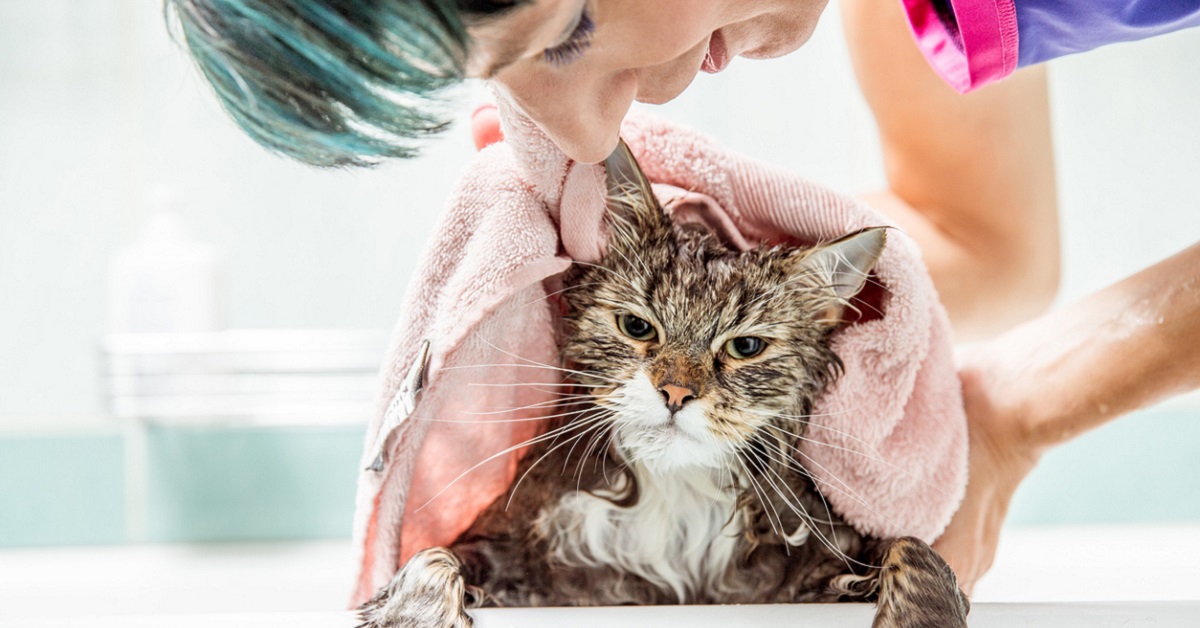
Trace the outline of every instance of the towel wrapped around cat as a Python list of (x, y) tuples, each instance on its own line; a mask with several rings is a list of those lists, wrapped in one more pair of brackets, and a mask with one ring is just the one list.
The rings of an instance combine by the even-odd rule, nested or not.
[[(557, 279), (571, 264), (598, 260), (605, 249), (603, 222), (606, 194), (603, 165), (572, 163), (532, 122), (501, 101), (505, 140), (481, 151), (458, 186), (410, 284), (384, 366), (382, 395), (368, 431), (357, 495), (355, 542), (361, 561), (352, 603), (356, 607), (389, 581), (410, 556), (427, 547), (448, 545), (510, 484), (525, 441), (537, 435), (555, 409), (559, 371)], [(810, 422), (819, 437), (806, 448), (807, 468), (834, 509), (861, 532), (881, 537), (914, 536), (930, 542), (941, 533), (960, 502), (966, 483), (966, 421), (953, 361), (949, 324), (915, 242), (894, 229), (873, 277), (883, 290), (865, 309), (879, 313), (837, 330), (832, 346), (845, 365), (844, 373), (817, 403)], [(893, 224), (885, 216), (860, 203), (783, 171), (724, 150), (698, 133), (643, 114), (629, 114), (621, 132), (675, 221), (700, 221), (734, 247), (746, 250), (762, 242), (817, 243), (863, 228)], [(421, 392), (414, 407), (405, 408), (402, 386), (418, 358), (427, 358)]]

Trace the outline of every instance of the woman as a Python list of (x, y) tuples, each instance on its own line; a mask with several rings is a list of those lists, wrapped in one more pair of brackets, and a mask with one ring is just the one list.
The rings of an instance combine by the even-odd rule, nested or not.
[[(633, 101), (665, 103), (683, 92), (699, 71), (721, 72), (733, 57), (767, 58), (786, 54), (805, 44), (825, 6), (825, 0), (375, 0), (260, 0), (171, 0), (188, 45), (228, 111), (257, 140), (275, 150), (317, 165), (361, 164), (414, 153), (415, 141), (441, 129), (439, 91), (464, 77), (487, 78), (499, 87), (569, 156), (581, 162), (600, 162), (615, 146), (620, 122)], [(1170, 9), (1069, 2), (929, 0), (843, 0), (846, 32), (860, 84), (879, 124), (889, 186), (866, 200), (889, 213), (918, 241), (960, 340), (987, 337), (1040, 313), (1056, 292), (1059, 268), (1054, 174), (1044, 70), (1031, 67), (986, 90), (961, 97), (946, 87), (920, 54), (955, 88), (963, 91), (1005, 77), (1016, 68), (1113, 40), (1138, 38), (1200, 22), (1200, 4), (1177, 3)], [(1105, 421), (1174, 393), (1200, 387), (1200, 359), (1190, 349), (1200, 335), (1200, 291), (1178, 278), (1200, 274), (1200, 246), (1194, 246), (1080, 303), (1055, 311), (983, 344), (966, 357), (961, 373), (971, 426), (971, 478), (965, 502), (937, 545), (968, 588), (990, 565), (1000, 526), (1015, 488), (1045, 450)]]

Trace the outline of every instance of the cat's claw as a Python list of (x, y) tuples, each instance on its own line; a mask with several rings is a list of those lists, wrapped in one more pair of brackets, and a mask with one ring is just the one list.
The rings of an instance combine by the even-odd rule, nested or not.
[(473, 622), (464, 609), (464, 586), (459, 559), (448, 550), (440, 547), (422, 551), (413, 556), (387, 586), (383, 587), (375, 596), (357, 610), (362, 621), (358, 628), (472, 628)]

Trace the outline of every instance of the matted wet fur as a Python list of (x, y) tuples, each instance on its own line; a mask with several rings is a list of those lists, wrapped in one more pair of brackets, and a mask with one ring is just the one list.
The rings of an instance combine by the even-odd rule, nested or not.
[(876, 601), (875, 627), (963, 627), (969, 606), (948, 566), (927, 544), (914, 538), (881, 539), (862, 536), (831, 511), (807, 472), (801, 440), (821, 440), (807, 420), (816, 399), (842, 368), (827, 341), (884, 248), (885, 230), (872, 228), (808, 249), (778, 246), (735, 252), (702, 227), (675, 225), (662, 211), (624, 144), (608, 160), (610, 199), (608, 252), (599, 264), (577, 264), (564, 280), (563, 354), (570, 387), (542, 435), (533, 440), (518, 467), (515, 482), (450, 547), (421, 550), (359, 611), (366, 628), (471, 626), (466, 608), (485, 606), (549, 606)]

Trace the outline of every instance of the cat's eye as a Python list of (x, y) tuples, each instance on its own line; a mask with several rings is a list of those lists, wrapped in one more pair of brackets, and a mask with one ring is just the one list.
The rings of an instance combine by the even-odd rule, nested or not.
[(622, 314), (617, 317), (619, 329), (626, 335), (634, 340), (646, 341), (654, 339), (657, 333), (652, 324), (641, 318), (631, 314)]
[(732, 357), (738, 359), (745, 359), (754, 357), (758, 355), (762, 352), (766, 345), (765, 341), (759, 338), (750, 336), (731, 338), (725, 345), (725, 351)]

